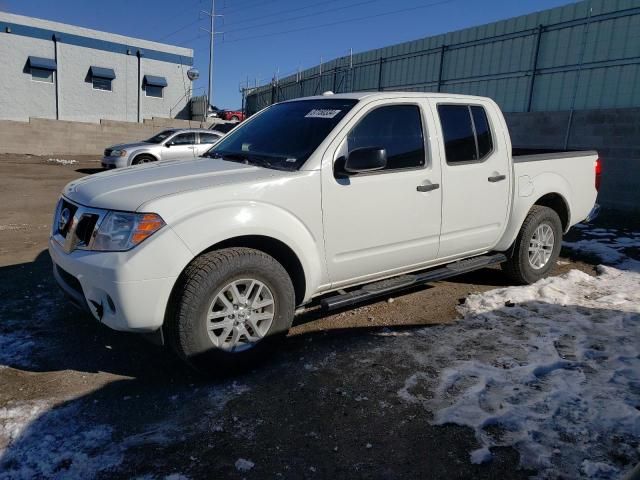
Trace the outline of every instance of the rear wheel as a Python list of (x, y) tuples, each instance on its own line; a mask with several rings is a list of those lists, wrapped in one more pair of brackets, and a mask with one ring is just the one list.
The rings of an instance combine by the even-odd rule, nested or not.
[(156, 158), (150, 155), (137, 155), (132, 162), (132, 165), (137, 165), (145, 163), (155, 162)]
[(246, 248), (229, 248), (207, 253), (194, 260), (185, 271), (176, 287), (167, 320), (168, 339), (177, 354), (202, 373), (218, 373), (250, 364), (267, 351), (274, 341), (286, 334), (293, 320), (295, 304), (294, 290), (290, 277), (280, 263), (262, 251)]
[(236, 122), (240, 120), (238, 116), (237, 115), (233, 115), (231, 118), (231, 120)]
[(555, 265), (560, 252), (562, 240), (562, 225), (558, 214), (550, 208), (536, 205), (531, 209), (524, 222), (514, 245), (512, 256), (503, 266), (503, 270), (516, 282), (520, 284), (531, 284), (546, 276)]

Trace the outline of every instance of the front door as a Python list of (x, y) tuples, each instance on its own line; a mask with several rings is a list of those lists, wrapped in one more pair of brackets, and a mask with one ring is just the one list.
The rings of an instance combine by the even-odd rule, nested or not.
[(442, 139), (441, 143), (443, 192), (442, 226), (439, 259), (490, 250), (497, 242), (505, 229), (509, 207), (511, 187), (510, 154), (505, 141), (501, 141), (504, 126), (492, 124), (487, 111), (497, 108), (491, 104), (479, 104), (433, 102), (437, 116)]
[(195, 157), (196, 141), (196, 136), (195, 132), (187, 132), (183, 133), (179, 133), (167, 141), (162, 152), (162, 160), (185, 159), (191, 159)]
[[(333, 286), (339, 286), (418, 267), (436, 258), (438, 249), (441, 217), (440, 163), (429, 158), (426, 137), (428, 115), (424, 114), (422, 105), (412, 100), (405, 103), (384, 101), (370, 104), (365, 113), (357, 115), (342, 139), (338, 139), (334, 149), (326, 152), (322, 170), (322, 202), (328, 272)], [(367, 147), (385, 148), (387, 156), (387, 166), (382, 170), (367, 173), (347, 174), (342, 167), (347, 155), (355, 149)]]

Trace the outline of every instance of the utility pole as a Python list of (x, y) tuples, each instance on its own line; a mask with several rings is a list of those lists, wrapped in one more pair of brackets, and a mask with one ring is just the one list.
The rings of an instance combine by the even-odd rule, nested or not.
[[(222, 15), (215, 15), (215, 0), (211, 0), (211, 5), (210, 12), (202, 11), (200, 12), (210, 17), (210, 30), (200, 27), (203, 30), (209, 33), (210, 37), (209, 67), (208, 84), (208, 93), (207, 100), (210, 106), (213, 106), (213, 73), (214, 51), (214, 43), (215, 35), (218, 34), (225, 33), (215, 31), (215, 17), (222, 17)], [(209, 110), (209, 107), (207, 107), (207, 114)]]

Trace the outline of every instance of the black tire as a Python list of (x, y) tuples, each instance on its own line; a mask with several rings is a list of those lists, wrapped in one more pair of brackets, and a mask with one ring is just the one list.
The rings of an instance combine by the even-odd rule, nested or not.
[[(525, 219), (513, 247), (510, 259), (502, 265), (503, 269), (512, 280), (518, 284), (532, 284), (544, 277), (555, 267), (561, 248), (563, 231), (561, 221), (557, 213), (549, 207), (534, 205)], [(543, 266), (535, 269), (529, 258), (529, 249), (536, 229), (542, 225), (548, 225), (553, 232), (554, 238), (553, 245), (550, 249), (551, 255)]]
[(149, 155), (142, 154), (135, 157), (132, 162), (132, 165), (138, 165), (140, 164), (154, 162), (158, 160), (154, 157), (150, 155)]
[[(295, 306), (295, 295), (291, 279), (280, 263), (270, 256), (260, 251), (248, 248), (227, 248), (204, 254), (194, 260), (184, 271), (174, 289), (165, 324), (168, 343), (181, 358), (201, 373), (218, 375), (236, 371), (246, 366), (250, 366), (288, 332), (294, 316)], [(269, 289), (273, 299), (273, 320), (265, 336), (243, 351), (229, 351), (216, 347), (209, 335), (207, 316), (212, 302), (218, 293), (231, 282), (246, 278), (251, 278), (259, 281)]]

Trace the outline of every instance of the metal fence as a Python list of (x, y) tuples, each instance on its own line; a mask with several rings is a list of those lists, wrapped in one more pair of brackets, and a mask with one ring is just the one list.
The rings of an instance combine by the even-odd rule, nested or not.
[(275, 102), (317, 94), (330, 90), (336, 93), (359, 91), (431, 91), (470, 94), (492, 97), (506, 112), (547, 111), (640, 106), (640, 0), (591, 0), (568, 5), (502, 21), (339, 58), (248, 91), (246, 97), (247, 112), (251, 114)]

